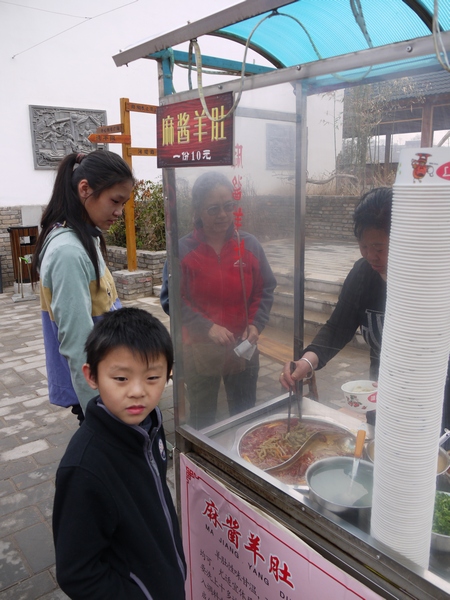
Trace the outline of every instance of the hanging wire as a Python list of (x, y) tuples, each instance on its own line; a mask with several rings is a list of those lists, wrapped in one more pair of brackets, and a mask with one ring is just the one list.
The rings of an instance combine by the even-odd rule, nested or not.
[[(78, 23), (55, 34), (15, 54), (11, 58), (13, 59), (18, 56), (59, 36), (67, 32), (84, 24), (88, 21), (91, 21), (98, 18), (110, 13), (118, 10), (135, 3), (140, 0), (132, 0), (125, 4), (98, 14), (91, 17), (74, 17), (77, 18), (83, 19), (82, 22)], [(33, 7), (25, 7), (30, 9)], [(17, 6), (23, 6), (22, 4)]]
[[(203, 73), (216, 74), (223, 74), (223, 71), (206, 71), (202, 69), (202, 60), (200, 48), (196, 39), (192, 39), (189, 46), (188, 73), (189, 90), (192, 90), (192, 50), (194, 50), (197, 75), (199, 97), (206, 116), (213, 122), (221, 122), (234, 112), (240, 101), (242, 95), (245, 72), (246, 57), (252, 36), (265, 20), (277, 16), (281, 16), (289, 18), (296, 22), (302, 29), (306, 35), (318, 59), (322, 60), (323, 58), (308, 31), (301, 21), (292, 15), (274, 10), (259, 21), (252, 30), (246, 41), (245, 48), (240, 75), (240, 84), (237, 96), (231, 108), (225, 115), (218, 117), (212, 117), (206, 104), (205, 96), (203, 90), (203, 82), (202, 77)], [(350, 0), (350, 4), (354, 17), (366, 40), (369, 47), (373, 49), (373, 44), (367, 29), (360, 0)], [(351, 83), (363, 80), (373, 68), (371, 65), (361, 76), (353, 79), (345, 77), (336, 73), (333, 74), (337, 79)]]
[(231, 114), (234, 112), (240, 101), (242, 95), (245, 73), (246, 58), (250, 42), (253, 35), (257, 28), (266, 20), (275, 15), (272, 13), (264, 17), (256, 24), (246, 41), (244, 54), (242, 64), (239, 89), (235, 100), (231, 108), (225, 115), (215, 118), (211, 115), (207, 106), (203, 91), (202, 70), (202, 59), (200, 49), (196, 39), (191, 40), (190, 45), (190, 51), (192, 46), (195, 52), (199, 97), (203, 108), (207, 117), (213, 122), (221, 122)]
[(282, 16), (287, 17), (293, 20), (302, 28), (311, 44), (311, 45), (319, 60), (323, 58), (317, 48), (311, 36), (306, 28), (302, 23), (302, 22), (295, 17), (286, 13), (281, 13), (276, 11), (276, 16)]
[[(186, 65), (180, 62), (175, 62), (176, 65), (181, 68), (188, 69), (188, 89), (191, 90), (193, 89), (192, 84), (192, 68), (194, 63), (192, 59), (193, 59), (193, 46), (191, 41), (190, 43), (188, 53), (188, 64)], [(233, 75), (237, 76), (241, 75), (241, 70), (230, 71), (229, 69), (225, 70), (210, 70), (202, 69), (203, 74), (218, 75)]]
[[(360, 0), (350, 0), (350, 6), (354, 17), (356, 22), (362, 33), (366, 41), (369, 48), (373, 48), (373, 44), (367, 28)], [(353, 83), (361, 81), (366, 78), (371, 71), (373, 67), (371, 65), (361, 76), (353, 78), (349, 78), (338, 74), (333, 72), (333, 76), (339, 80), (348, 83)]]
[[(310, 43), (319, 60), (322, 58), (312, 38), (304, 25), (294, 16), (284, 13), (279, 13), (276, 9), (259, 21), (252, 30), (246, 41), (244, 54), (242, 64), (240, 86), (235, 100), (231, 108), (225, 115), (216, 118), (211, 115), (208, 109), (203, 91), (202, 75), (204, 71), (202, 69), (202, 61), (200, 49), (197, 40), (191, 40), (189, 48), (189, 67), (191, 64), (191, 56), (192, 48), (194, 48), (196, 61), (199, 95), (201, 103), (206, 115), (211, 121), (216, 122), (222, 121), (234, 112), (240, 101), (243, 90), (243, 85), (245, 74), (245, 70), (246, 58), (250, 42), (254, 33), (265, 20), (277, 16), (282, 16), (287, 17), (295, 21), (303, 30), (307, 36)], [(192, 89), (192, 84), (189, 71), (189, 81), (190, 89)]]
[(357, 23), (366, 40), (369, 47), (373, 49), (373, 44), (369, 35), (364, 17), (360, 0), (350, 0), (350, 4), (352, 12)]
[(188, 53), (188, 89), (192, 91), (192, 55), (193, 45), (192, 41), (190, 41)]
[(432, 32), (435, 51), (437, 59), (443, 68), (448, 72), (450, 72), (450, 65), (446, 49), (442, 40), (439, 24), (438, 11), (439, 11), (438, 0), (434, 0), (434, 7), (432, 25)]
[[(371, 39), (366, 26), (360, 2), (360, 0), (350, 0), (350, 3), (354, 17), (364, 36), (370, 48), (374, 47), (373, 46)], [(285, 13), (276, 13), (279, 15), (288, 17), (294, 20), (303, 30), (307, 36), (319, 60), (323, 59), (314, 42), (311, 36), (304, 25), (297, 18)], [(348, 78), (333, 72), (333, 76), (339, 80), (350, 83), (358, 82), (365, 78), (369, 74), (373, 67), (371, 65), (361, 76), (354, 78)]]

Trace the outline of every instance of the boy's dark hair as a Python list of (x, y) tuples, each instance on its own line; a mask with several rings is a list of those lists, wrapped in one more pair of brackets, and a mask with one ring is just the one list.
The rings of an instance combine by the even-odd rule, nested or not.
[[(96, 247), (92, 238), (92, 234), (86, 225), (88, 221), (88, 214), (80, 200), (78, 193), (78, 183), (85, 178), (93, 191), (92, 198), (98, 198), (102, 192), (118, 184), (128, 181), (134, 183), (134, 178), (131, 170), (127, 163), (116, 153), (104, 150), (97, 150), (85, 155), (78, 153), (72, 153), (65, 157), (59, 165), (52, 193), (50, 200), (43, 213), (41, 220), (41, 232), (37, 241), (34, 254), (38, 257), (48, 235), (57, 223), (65, 224), (74, 230), (84, 247), (94, 267), (98, 286), (100, 278), (99, 265)], [(38, 281), (38, 260), (32, 260), (32, 278), (34, 282)], [(106, 244), (102, 234), (98, 231), (102, 253), (106, 257)]]
[(144, 360), (156, 359), (161, 355), (165, 357), (167, 362), (167, 381), (169, 378), (173, 364), (173, 347), (170, 335), (165, 326), (155, 317), (143, 309), (133, 308), (123, 308), (106, 313), (102, 319), (97, 321), (87, 339), (85, 349), (87, 356), (86, 361), (94, 378), (97, 378), (99, 364), (111, 350), (121, 347), (125, 347), (133, 353), (137, 354)]
[(366, 230), (371, 228), (381, 230), (389, 235), (391, 226), (392, 201), (393, 193), (392, 188), (386, 187), (380, 187), (372, 190), (363, 195), (359, 203), (355, 209), (353, 217), (354, 223), (354, 234), (358, 241)]

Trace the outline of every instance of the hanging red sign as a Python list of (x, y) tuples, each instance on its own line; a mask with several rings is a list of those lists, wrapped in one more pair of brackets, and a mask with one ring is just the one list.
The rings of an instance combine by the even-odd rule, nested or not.
[(208, 110), (213, 120), (208, 117), (199, 99), (157, 107), (157, 167), (225, 166), (233, 164), (233, 114), (222, 120), (218, 120), (228, 113), (233, 103), (233, 92), (210, 96), (205, 99)]

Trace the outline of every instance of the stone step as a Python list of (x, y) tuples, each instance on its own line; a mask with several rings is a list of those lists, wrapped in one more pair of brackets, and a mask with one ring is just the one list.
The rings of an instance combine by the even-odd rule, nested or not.
[(333, 311), (336, 305), (338, 299), (337, 295), (323, 292), (316, 292), (306, 291), (304, 301), (305, 311), (310, 311), (322, 313), (328, 317)]
[[(343, 281), (336, 281), (336, 277), (327, 277), (326, 275), (322, 275), (320, 279), (308, 277), (305, 280), (305, 290), (315, 291), (338, 295), (339, 295)], [(293, 289), (294, 285), (294, 277), (292, 273), (274, 272), (275, 277), (277, 281), (277, 290), (279, 289), (286, 290)]]
[[(286, 307), (278, 305), (273, 305), (268, 324), (269, 327), (292, 333), (293, 327), (293, 312), (292, 307)], [(311, 310), (305, 310), (304, 315), (304, 335), (314, 337), (325, 323), (328, 319), (328, 315), (322, 312)], [(367, 345), (358, 331), (349, 345), (354, 347), (367, 349)]]
[(327, 280), (324, 275), (323, 278), (319, 279), (315, 278), (306, 278), (305, 283), (305, 290), (333, 294), (337, 297), (339, 295), (342, 288), (342, 282), (337, 282), (334, 280)]
[[(305, 291), (305, 310), (310, 310), (318, 312), (322, 312), (327, 315), (331, 314), (337, 302), (338, 297), (337, 294), (307, 289)], [(292, 287), (278, 285), (275, 290), (274, 295), (274, 307), (280, 306), (292, 308), (294, 303), (294, 296)]]

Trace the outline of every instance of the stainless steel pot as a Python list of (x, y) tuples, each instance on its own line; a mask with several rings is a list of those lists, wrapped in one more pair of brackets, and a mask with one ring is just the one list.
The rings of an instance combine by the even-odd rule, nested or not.
[[(440, 447), (438, 453), (437, 476), (441, 475), (449, 469), (450, 465), (450, 456), (444, 448)], [(374, 462), (375, 449), (374, 440), (372, 440), (367, 444), (366, 451), (367, 456), (371, 462)]]
[(443, 535), (432, 532), (431, 535), (431, 548), (439, 552), (443, 552), (450, 553), (450, 536)]
[(334, 513), (340, 514), (349, 511), (365, 512), (370, 511), (372, 503), (373, 473), (373, 464), (367, 461), (360, 460), (357, 473), (352, 483), (351, 475), (354, 457), (329, 457), (316, 462), (309, 467), (306, 473), (306, 481), (309, 488), (309, 498), (321, 506)]

